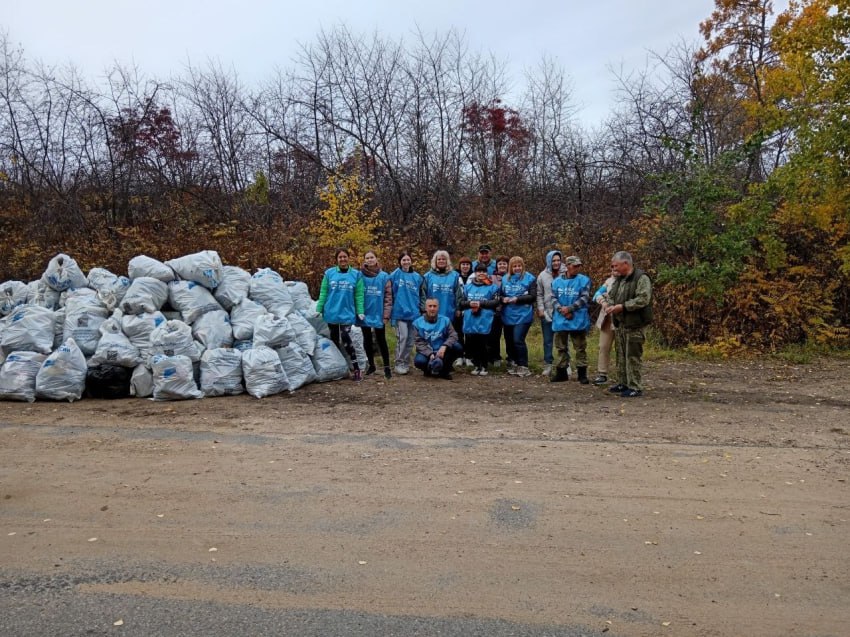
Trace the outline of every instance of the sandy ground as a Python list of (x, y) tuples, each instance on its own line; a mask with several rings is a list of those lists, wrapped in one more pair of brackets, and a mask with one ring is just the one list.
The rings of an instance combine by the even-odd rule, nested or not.
[[(458, 373), (451, 382), (418, 376), (330, 383), (260, 400), (246, 396), (165, 403), (140, 400), (0, 404), (0, 634), (152, 634), (140, 614), (155, 603), (272, 612), (352, 612), (364, 617), (416, 618), (418, 628), (370, 628), (368, 632), (390, 634), (451, 634), (445, 622), (497, 622), (477, 631), (459, 623), (458, 634), (761, 635), (850, 635), (850, 470), (850, 401), (847, 360), (829, 359), (798, 367), (773, 361), (648, 364), (646, 397), (622, 400), (600, 388), (494, 375), (484, 379)], [(74, 601), (96, 600), (98, 611), (67, 619)]]

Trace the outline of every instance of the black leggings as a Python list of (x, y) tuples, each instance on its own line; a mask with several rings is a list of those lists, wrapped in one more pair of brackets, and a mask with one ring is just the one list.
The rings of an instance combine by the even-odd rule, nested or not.
[(364, 342), (364, 347), (370, 367), (375, 367), (374, 352), (373, 333), (378, 345), (379, 351), (385, 367), (390, 366), (391, 362), (387, 345), (385, 328), (374, 328), (363, 326), (362, 330)]
[(356, 352), (351, 337), (351, 325), (335, 324), (328, 324), (331, 340), (340, 349), (344, 349), (351, 361), (354, 370), (359, 370), (359, 365), (357, 361)]

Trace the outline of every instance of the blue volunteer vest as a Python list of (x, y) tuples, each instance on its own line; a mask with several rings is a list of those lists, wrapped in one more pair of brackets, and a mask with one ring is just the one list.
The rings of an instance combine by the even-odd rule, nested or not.
[(364, 312), (365, 320), (362, 322), (358, 321), (358, 325), (374, 328), (384, 328), (383, 316), (385, 289), (386, 283), (391, 276), (382, 270), (374, 277), (362, 275), (364, 283)]
[(422, 315), (413, 322), (413, 326), (416, 330), (420, 338), (427, 340), (433, 351), (438, 350), (444, 343), (448, 335), (448, 329), (452, 322), (446, 317), (438, 315), (436, 322), (431, 323)]
[(328, 283), (327, 290), (327, 295), (323, 310), (323, 316), (326, 322), (331, 324), (354, 325), (356, 318), (355, 291), (358, 280), (362, 279), (360, 271), (350, 267), (346, 272), (342, 272), (335, 266), (327, 269), (324, 276)]
[[(591, 283), (589, 278), (583, 274), (578, 274), (572, 279), (561, 276), (554, 279), (552, 283), (552, 294), (559, 306), (568, 306), (574, 303), (580, 297), (583, 290), (589, 290)], [(552, 331), (580, 331), (587, 330), (590, 326), (589, 311), (587, 305), (574, 312), (571, 319), (567, 319), (556, 310), (553, 315)]]
[(459, 284), (459, 273), (454, 270), (449, 271), (444, 274), (440, 274), (431, 270), (424, 275), (427, 298), (436, 298), (439, 302), (439, 315), (452, 319), (456, 310), (456, 289)]
[[(491, 309), (481, 308), (477, 313), (473, 313), (471, 309), (465, 310), (463, 314), (463, 330), (465, 334), (489, 334), (493, 321), (495, 311)], [(471, 301), (475, 301), (490, 300), (495, 298), (498, 288), (495, 284), (485, 285), (477, 285), (470, 283), (465, 287), (466, 298)]]
[(392, 282), (393, 302), (391, 317), (392, 321), (413, 321), (421, 315), (420, 308), (420, 291), (423, 281), (423, 276), (414, 271), (406, 272), (398, 268), (389, 276)]
[[(502, 297), (516, 297), (529, 293), (529, 287), (536, 282), (536, 278), (528, 272), (524, 272), (522, 276), (512, 275), (503, 277), (501, 285), (502, 293)], [(502, 306), (502, 320), (505, 325), (519, 325), (533, 322), (534, 313), (532, 304), (525, 304), (521, 305), (513, 304), (506, 304)]]

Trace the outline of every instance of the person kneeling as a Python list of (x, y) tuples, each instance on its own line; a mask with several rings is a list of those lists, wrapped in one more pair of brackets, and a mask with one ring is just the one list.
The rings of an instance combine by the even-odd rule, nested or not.
[(451, 379), (451, 371), (454, 360), (460, 356), (462, 351), (457, 334), (453, 327), (450, 319), (439, 314), (439, 301), (433, 298), (428, 298), (425, 304), (425, 314), (416, 319), (413, 323), (415, 334), (414, 344), (416, 353), (414, 360), (414, 367), (423, 371), (425, 376), (436, 376), (446, 379)]

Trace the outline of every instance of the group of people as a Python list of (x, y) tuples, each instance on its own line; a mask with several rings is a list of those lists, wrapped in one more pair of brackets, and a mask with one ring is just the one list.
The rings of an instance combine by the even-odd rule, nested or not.
[[(375, 350), (377, 344), (386, 378), (409, 373), (410, 361), (427, 376), (451, 379), (453, 367), (470, 366), (472, 375), (488, 376), (488, 368), (502, 366), (501, 343), (504, 339), (508, 373), (521, 377), (530, 376), (526, 337), (536, 315), (540, 320), (543, 339), (543, 373), (552, 382), (569, 381), (573, 362), (579, 383), (605, 385), (609, 383), (611, 346), (616, 343), (617, 382), (608, 389), (624, 397), (639, 397), (643, 391), (641, 368), (645, 329), (652, 321), (652, 285), (646, 273), (635, 267), (630, 253), (619, 251), (612, 256), (610, 277), (591, 295), (591, 279), (582, 272), (583, 262), (577, 255), (564, 257), (558, 249), (546, 253), (544, 269), (535, 277), (520, 256), (492, 258), (491, 245), (481, 244), (476, 261), (463, 256), (455, 269), (446, 250), (436, 250), (424, 275), (415, 271), (410, 253), (400, 253), (397, 268), (389, 274), (382, 269), (374, 251), (365, 252), (361, 269), (351, 266), (349, 252), (343, 248), (336, 251), (336, 264), (325, 271), (316, 307), (329, 325), (332, 341), (350, 356), (355, 381), (377, 372)], [(600, 307), (596, 324), (600, 331), (597, 373), (592, 382), (588, 375), (587, 334), (591, 328), (591, 304)], [(355, 324), (363, 330), (368, 369), (359, 368), (350, 332)], [(387, 322), (396, 328), (397, 344), (391, 361), (386, 336)]]

